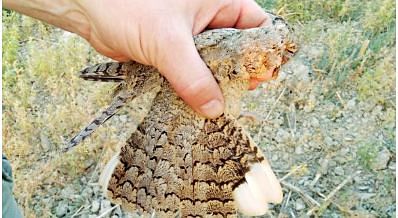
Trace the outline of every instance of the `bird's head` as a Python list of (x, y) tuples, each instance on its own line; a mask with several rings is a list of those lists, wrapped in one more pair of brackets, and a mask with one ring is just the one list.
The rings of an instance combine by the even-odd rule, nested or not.
[(196, 47), (204, 61), (213, 73), (214, 77), (219, 84), (224, 95), (226, 107), (226, 111), (237, 115), (239, 105), (235, 103), (240, 100), (246, 90), (255, 88), (259, 83), (276, 78), (282, 65), (288, 61), (295, 53), (297, 49), (292, 36), (292, 30), (282, 18), (270, 14), (269, 22), (265, 26), (256, 28), (242, 30), (229, 28), (209, 30), (200, 34), (195, 37), (195, 41)]
[(246, 84), (245, 90), (251, 86), (253, 81), (258, 83), (276, 78), (281, 66), (285, 63), (293, 56), (297, 49), (292, 36), (292, 30), (283, 19), (277, 16), (270, 14), (269, 22), (262, 27), (241, 30), (231, 28), (210, 30), (202, 33), (195, 37), (195, 44), (201, 56), (214, 75), (214, 76), (221, 86), (225, 83), (240, 81)]
[(271, 15), (272, 17), (271, 21), (264, 27), (245, 30), (241, 33), (246, 37), (240, 37), (245, 40), (240, 41), (241, 45), (240, 55), (240, 62), (238, 67), (241, 71), (241, 76), (246, 79), (249, 78), (249, 88), (251, 89), (256, 87), (259, 83), (273, 79), (277, 77), (281, 67), (284, 64), (296, 53), (297, 47), (292, 36), (292, 30), (282, 18)]

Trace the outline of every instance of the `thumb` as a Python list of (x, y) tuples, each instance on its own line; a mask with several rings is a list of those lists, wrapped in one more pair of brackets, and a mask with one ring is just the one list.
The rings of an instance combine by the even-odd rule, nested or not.
[(160, 60), (156, 61), (156, 66), (171, 84), (179, 96), (196, 111), (209, 118), (215, 118), (221, 115), (224, 110), (224, 100), (220, 89), (212, 74), (200, 57), (195, 47), (195, 46), (191, 32), (182, 33), (181, 32), (172, 34), (165, 39), (162, 39), (162, 44), (158, 47), (163, 50), (159, 53), (162, 53)]

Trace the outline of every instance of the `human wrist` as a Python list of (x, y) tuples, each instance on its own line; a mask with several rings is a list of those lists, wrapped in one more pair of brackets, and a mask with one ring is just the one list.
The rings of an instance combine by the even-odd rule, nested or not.
[(80, 1), (70, 0), (3, 0), (3, 7), (7, 8), (32, 17), (61, 28), (67, 31), (75, 33), (87, 39), (89, 38), (90, 32), (90, 27), (89, 22), (85, 14), (82, 6)]

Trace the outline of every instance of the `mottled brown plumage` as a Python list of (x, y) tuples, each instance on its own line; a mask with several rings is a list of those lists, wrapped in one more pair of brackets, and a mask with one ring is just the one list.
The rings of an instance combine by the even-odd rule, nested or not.
[(226, 106), (225, 113), (217, 119), (206, 119), (192, 110), (175, 93), (170, 85), (155, 68), (133, 62), (123, 63), (109, 63), (97, 65), (81, 72), (81, 77), (85, 79), (108, 81), (122, 81), (116, 90), (114, 101), (106, 110), (77, 136), (72, 139), (70, 147), (75, 145), (113, 115), (127, 102), (146, 92), (156, 92), (150, 111), (122, 148), (119, 154), (112, 159), (100, 179), (105, 187), (108, 197), (129, 211), (137, 211), (145, 215), (153, 214), (157, 217), (236, 217), (237, 209), (248, 215), (260, 215), (265, 213), (269, 202), (280, 202), (282, 198), (281, 188), (267, 161), (260, 150), (237, 122), (235, 118), (239, 115), (240, 99), (248, 88), (250, 78), (260, 77), (272, 69), (277, 73), (281, 65), (296, 51), (289, 34), (289, 29), (281, 18), (274, 17), (270, 26), (246, 30), (226, 29), (207, 31), (195, 37), (195, 44), (202, 58), (213, 73), (223, 92)]

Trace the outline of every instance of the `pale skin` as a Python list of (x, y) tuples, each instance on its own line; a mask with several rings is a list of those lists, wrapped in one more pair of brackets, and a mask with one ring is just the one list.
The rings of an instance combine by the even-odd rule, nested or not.
[[(118, 61), (132, 60), (156, 67), (172, 85), (180, 97), (196, 111), (209, 118), (215, 118), (222, 114), (224, 109), (224, 101), (221, 91), (211, 73), (202, 60), (195, 48), (192, 36), (197, 34), (208, 28), (221, 28), (230, 27), (244, 29), (267, 25), (270, 17), (252, 0), (110, 0), (3, 0), (3, 6), (77, 34), (84, 38), (100, 53)], [(254, 89), (260, 82), (272, 79), (272, 70), (261, 78), (250, 78), (250, 89)]]

